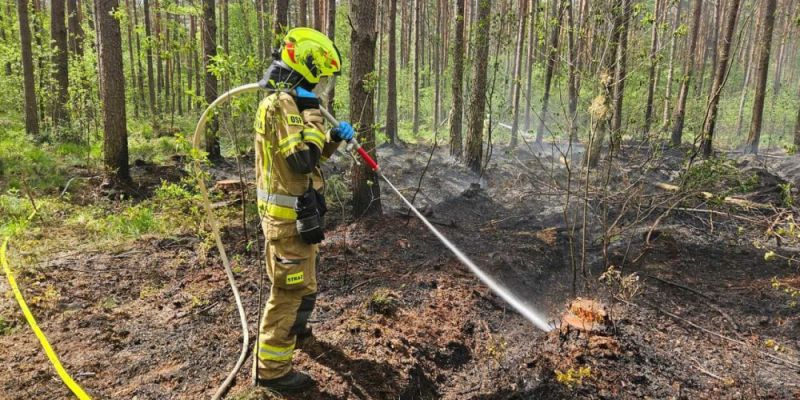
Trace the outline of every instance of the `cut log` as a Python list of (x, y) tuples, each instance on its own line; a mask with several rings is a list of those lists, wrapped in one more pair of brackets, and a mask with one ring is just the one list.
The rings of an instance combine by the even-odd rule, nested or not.
[[(722, 199), (725, 203), (745, 208), (762, 209), (774, 209), (771, 205), (751, 201), (731, 196), (727, 196)], [(682, 189), (678, 186), (661, 182), (657, 182), (653, 185), (660, 189), (672, 192), (678, 192)], [(697, 193), (698, 197), (708, 200), (718, 197), (709, 192), (702, 191)]]

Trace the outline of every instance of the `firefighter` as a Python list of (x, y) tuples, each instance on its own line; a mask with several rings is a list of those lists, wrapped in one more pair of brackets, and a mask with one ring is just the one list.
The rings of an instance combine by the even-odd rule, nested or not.
[(293, 350), (313, 342), (313, 336), (308, 321), (315, 304), (317, 292), (316, 267), (319, 259), (318, 244), (323, 238), (323, 219), (326, 209), (322, 192), (324, 181), (319, 165), (333, 155), (342, 140), (347, 141), (353, 138), (354, 130), (348, 122), (342, 122), (325, 134), (319, 99), (314, 90), (323, 86), (341, 71), (341, 57), (333, 42), (324, 34), (309, 28), (296, 28), (287, 32), (281, 47), (274, 55), (274, 59), (260, 84), (271, 93), (260, 102), (255, 121), (257, 203), (267, 244), (267, 272), (271, 282), (271, 292), (261, 320), (257, 346), (256, 383), (281, 393), (299, 392), (312, 387), (316, 383), (309, 375), (292, 369)]

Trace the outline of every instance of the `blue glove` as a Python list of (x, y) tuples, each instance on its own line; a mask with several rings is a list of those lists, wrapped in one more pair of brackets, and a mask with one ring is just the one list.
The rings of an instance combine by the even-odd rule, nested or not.
[(297, 98), (306, 99), (317, 99), (317, 95), (312, 92), (307, 90), (302, 87), (298, 86), (295, 90), (296, 96)]
[(338, 142), (343, 140), (348, 141), (353, 138), (355, 133), (354, 129), (350, 123), (342, 121), (339, 125), (331, 130), (332, 139)]

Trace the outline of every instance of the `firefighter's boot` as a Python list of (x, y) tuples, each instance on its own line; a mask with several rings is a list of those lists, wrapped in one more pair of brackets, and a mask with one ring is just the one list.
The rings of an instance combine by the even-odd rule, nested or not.
[(291, 371), (283, 376), (272, 379), (257, 379), (257, 385), (277, 392), (283, 394), (299, 393), (310, 389), (314, 387), (316, 383), (312, 377), (304, 372)]

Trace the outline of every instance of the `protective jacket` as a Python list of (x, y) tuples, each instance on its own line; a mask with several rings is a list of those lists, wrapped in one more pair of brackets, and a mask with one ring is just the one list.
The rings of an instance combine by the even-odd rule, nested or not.
[(318, 246), (301, 240), (296, 226), (297, 214), (295, 207), (298, 198), (311, 188), (321, 190), (324, 182), (319, 163), (332, 155), (339, 145), (324, 132), (323, 118), (316, 99), (298, 99), (285, 92), (276, 92), (265, 98), (258, 107), (255, 123), (257, 202), (267, 243), (267, 272), (271, 281), (270, 295), (261, 321), (258, 348), (257, 374), (260, 379), (273, 379), (286, 375), (291, 369), (291, 362), (298, 337), (302, 338), (311, 335), (307, 323), (315, 304), (317, 288), (316, 268), (318, 261)]

